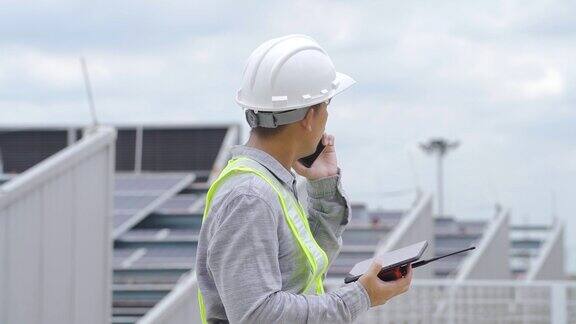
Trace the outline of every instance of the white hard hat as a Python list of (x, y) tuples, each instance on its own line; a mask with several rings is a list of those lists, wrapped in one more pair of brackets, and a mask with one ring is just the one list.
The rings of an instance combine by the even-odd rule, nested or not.
[(351, 86), (355, 81), (350, 77), (342, 73), (336, 72), (331, 59), (315, 40), (305, 35), (290, 35), (273, 39), (262, 44), (253, 51), (248, 60), (243, 75), (242, 85), (234, 101), (242, 107), (257, 112), (281, 112), (300, 108), (309, 107), (327, 100)]

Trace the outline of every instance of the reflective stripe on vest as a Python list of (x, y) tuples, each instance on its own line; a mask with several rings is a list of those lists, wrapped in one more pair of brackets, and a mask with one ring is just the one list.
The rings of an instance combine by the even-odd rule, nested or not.
[[(292, 192), (283, 187), (282, 185), (267, 169), (257, 162), (247, 157), (238, 157), (229, 161), (227, 165), (210, 187), (207, 193), (203, 219), (207, 216), (211, 203), (215, 193), (222, 183), (231, 176), (242, 173), (252, 173), (258, 176), (268, 183), (277, 194), (285, 219), (288, 224), (290, 229), (300, 248), (306, 256), (309, 273), (308, 280), (302, 293), (311, 294), (324, 294), (323, 278), (328, 266), (328, 259), (326, 254), (323, 250), (317, 243), (311, 232), (306, 214)], [(205, 307), (200, 289), (198, 289), (198, 299), (202, 323), (207, 323)]]

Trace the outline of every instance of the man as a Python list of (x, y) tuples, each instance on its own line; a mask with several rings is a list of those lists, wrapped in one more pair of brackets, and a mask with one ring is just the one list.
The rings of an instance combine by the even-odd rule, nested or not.
[[(375, 261), (370, 270), (357, 281), (332, 292), (324, 294), (323, 283), (326, 270), (336, 257), (342, 245), (341, 235), (349, 219), (349, 204), (342, 191), (333, 136), (324, 134), (328, 114), (327, 107), (333, 97), (353, 84), (354, 80), (336, 71), (329, 56), (312, 38), (302, 35), (292, 35), (266, 41), (252, 53), (245, 68), (242, 86), (235, 101), (244, 108), (248, 122), (252, 128), (248, 142), (244, 145), (232, 147), (232, 158), (208, 192), (204, 217), (199, 239), (196, 269), (199, 286), (199, 299), (203, 322), (262, 323), (334, 323), (351, 322), (372, 306), (377, 306), (408, 289), (412, 273), (394, 282), (382, 282), (377, 276), (381, 262)], [(295, 175), (292, 170), (307, 178), (308, 210), (304, 211), (297, 197)], [(319, 140), (326, 146), (309, 169), (298, 160), (315, 152)]]

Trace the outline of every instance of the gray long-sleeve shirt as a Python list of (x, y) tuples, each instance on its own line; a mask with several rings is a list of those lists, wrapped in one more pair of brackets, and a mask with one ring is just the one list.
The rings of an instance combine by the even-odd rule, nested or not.
[[(300, 294), (306, 282), (307, 268), (305, 255), (299, 247), (284, 217), (277, 195), (267, 183), (256, 175), (248, 173), (234, 176), (225, 181), (215, 194), (210, 210), (202, 225), (198, 246), (196, 264), (197, 278), (205, 303), (208, 322), (257, 323), (336, 323), (351, 322), (371, 306), (366, 290), (358, 281), (321, 296)], [(327, 254), (330, 264), (337, 257), (342, 244), (341, 235), (348, 221), (350, 208), (341, 188), (340, 174), (334, 176), (307, 182), (309, 224), (315, 239)], [(239, 145), (232, 148), (232, 156), (247, 156), (263, 165), (287, 188), (296, 194), (296, 179), (294, 173), (286, 169), (269, 154), (255, 148)]]

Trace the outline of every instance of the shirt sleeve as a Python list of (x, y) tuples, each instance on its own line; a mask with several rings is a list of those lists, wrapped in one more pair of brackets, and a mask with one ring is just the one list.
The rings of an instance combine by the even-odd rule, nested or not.
[(276, 218), (270, 205), (258, 195), (245, 192), (231, 199), (223, 205), (216, 215), (218, 223), (207, 246), (207, 265), (225, 309), (228, 320), (232, 323), (344, 323), (351, 322), (370, 307), (369, 298), (363, 286), (357, 282), (320, 296), (296, 294), (281, 290), (282, 282), (278, 258), (279, 247)]
[(328, 256), (330, 265), (337, 256), (342, 246), (342, 234), (349, 220), (350, 210), (350, 206), (348, 200), (343, 191), (341, 183), (341, 170), (338, 168), (338, 174), (332, 176), (310, 181), (307, 182), (308, 206), (308, 213), (310, 228), (317, 242), (324, 250)]

